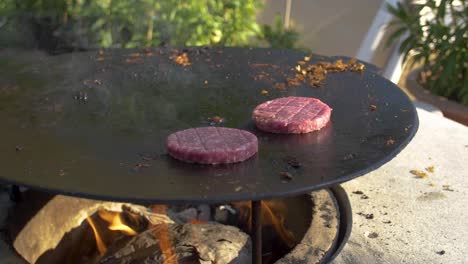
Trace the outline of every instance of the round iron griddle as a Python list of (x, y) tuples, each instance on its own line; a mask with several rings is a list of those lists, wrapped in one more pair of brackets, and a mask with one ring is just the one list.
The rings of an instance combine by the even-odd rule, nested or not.
[[(0, 179), (6, 182), (72, 195), (109, 200), (119, 200), (133, 202), (219, 202), (237, 200), (269, 198), (302, 193), (343, 182), (372, 171), (391, 159), (408, 144), (418, 128), (417, 113), (409, 98), (396, 86), (382, 77), (369, 64), (363, 73), (351, 72), (330, 73), (321, 88), (313, 88), (306, 84), (281, 90), (273, 87), (295, 73), (291, 70), (306, 54), (284, 50), (227, 48), (221, 50), (198, 48), (187, 49), (191, 65), (184, 68), (171, 60), (174, 50), (164, 48), (148, 50), (106, 50), (102, 52), (74, 53), (52, 57), (35, 52), (0, 50), (0, 121)], [(259, 137), (259, 153), (243, 163), (216, 166), (189, 164), (175, 160), (167, 155), (165, 144), (166, 136), (177, 130), (208, 125), (208, 118), (216, 115), (225, 118), (223, 126), (246, 129)], [(267, 100), (291, 95), (316, 97), (333, 108), (331, 122), (320, 131), (302, 135), (279, 135), (257, 131), (251, 121), (251, 113), (255, 106)], [(303, 165), (297, 169), (288, 165), (283, 159), (293, 155)], [(284, 184), (279, 172), (289, 172), (294, 179)], [(312, 55), (312, 62), (338, 59)], [(370, 105), (377, 105), (377, 110), (371, 112)], [(268, 90), (268, 95), (260, 94), (263, 89)]]

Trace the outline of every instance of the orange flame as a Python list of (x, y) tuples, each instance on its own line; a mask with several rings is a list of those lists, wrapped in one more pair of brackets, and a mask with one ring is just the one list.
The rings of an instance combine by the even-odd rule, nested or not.
[[(132, 236), (138, 234), (136, 231), (126, 224), (122, 217), (123, 213), (119, 212), (113, 212), (105, 210), (101, 210), (97, 212), (97, 213), (101, 219), (108, 223), (108, 229), (112, 231), (119, 231), (126, 235)], [(101, 256), (105, 255), (107, 248), (106, 244), (103, 239), (109, 239), (109, 233), (105, 234), (99, 231), (98, 227), (91, 217), (87, 217), (86, 219), (93, 231), (95, 237), (96, 243), (97, 248)], [(133, 215), (129, 213), (128, 215), (132, 217), (138, 223), (140, 219), (134, 218), (138, 215)]]
[(275, 215), (272, 210), (267, 204), (269, 202), (262, 202), (262, 207), (263, 217), (264, 221), (262, 221), (262, 224), (272, 224), (275, 230), (279, 235), (284, 242), (291, 248), (294, 246), (295, 242), (294, 236), (292, 232), (286, 229), (284, 225), (284, 216), (282, 215), (275, 216)]
[[(170, 236), (168, 224), (164, 223), (159, 224), (157, 229), (154, 229), (153, 235), (159, 240), (160, 249), (163, 254), (164, 260), (164, 264), (178, 264), (178, 261), (176, 253), (173, 247), (172, 242)], [(152, 208), (154, 213), (162, 214), (166, 215), (167, 207), (164, 205), (153, 205)]]
[[(262, 209), (262, 226), (271, 225), (286, 245), (291, 248), (295, 245), (295, 239), (293, 233), (286, 228), (284, 224), (285, 219), (283, 215), (286, 208), (281, 202), (277, 201), (261, 201)], [(246, 222), (249, 230), (251, 231), (252, 227), (252, 211), (251, 202), (247, 201), (241, 201), (232, 203), (234, 207), (239, 208), (239, 219)]]
[(109, 223), (108, 229), (111, 230), (116, 231), (120, 231), (126, 235), (133, 236), (137, 234), (137, 232), (133, 229), (127, 225), (123, 223), (122, 216), (121, 217), (122, 214), (118, 212), (113, 212), (104, 210), (100, 210), (99, 212), (98, 210), (98, 215), (104, 220)]
[(90, 217), (85, 218), (91, 227), (95, 236), (96, 242), (97, 247), (100, 255), (103, 256), (107, 250), (107, 249), (100, 236), (94, 223)]

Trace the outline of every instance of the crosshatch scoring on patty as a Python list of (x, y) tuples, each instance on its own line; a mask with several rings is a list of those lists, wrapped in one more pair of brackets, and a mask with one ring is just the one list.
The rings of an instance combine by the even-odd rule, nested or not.
[(219, 127), (201, 127), (199, 128), (193, 128), (176, 132), (170, 135), (167, 139), (167, 148), (170, 155), (175, 158), (189, 163), (212, 164), (234, 163), (246, 160), (258, 152), (258, 141), (256, 136), (249, 132), (239, 129)]
[(331, 115), (332, 109), (327, 105), (318, 99), (305, 97), (284, 97), (265, 102), (261, 104), (254, 109), (252, 117), (257, 127), (261, 130), (274, 133), (294, 134), (307, 133), (321, 129), (329, 122)]

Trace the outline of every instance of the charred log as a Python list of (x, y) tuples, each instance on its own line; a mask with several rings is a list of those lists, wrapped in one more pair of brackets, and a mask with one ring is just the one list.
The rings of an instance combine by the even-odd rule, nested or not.
[[(101, 259), (100, 264), (134, 264), (138, 263), (153, 264), (163, 263), (194, 264), (223, 263), (238, 264), (250, 263), (251, 259), (251, 243), (249, 237), (238, 229), (231, 226), (226, 226), (214, 223), (195, 225), (191, 224), (177, 225), (179, 224), (168, 225), (164, 224), (158, 225), (132, 238), (123, 238), (115, 242), (109, 249), (105, 257)], [(162, 241), (169, 239), (169, 244), (170, 248), (166, 248), (167, 242)], [(163, 238), (162, 235), (168, 235)]]

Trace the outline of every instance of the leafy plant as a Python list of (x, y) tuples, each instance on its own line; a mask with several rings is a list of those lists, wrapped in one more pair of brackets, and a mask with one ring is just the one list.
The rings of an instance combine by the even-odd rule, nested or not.
[(169, 45), (178, 46), (198, 46), (202, 45), (221, 46), (255, 46), (259, 44), (258, 40), (265, 42), (270, 47), (295, 49), (299, 36), (298, 32), (283, 29), (281, 18), (277, 18), (274, 28), (266, 25), (261, 28), (256, 21), (256, 13), (262, 6), (262, 0), (195, 0), (191, 1), (173, 0), (141, 0), (135, 1), (119, 0), (3, 0), (0, 3), (0, 46), (25, 46), (30, 47), (32, 43), (36, 47), (59, 53), (73, 50), (103, 47), (114, 47), (129, 48), (147, 46)]
[[(126, 48), (146, 46), (153, 46), (162, 44), (178, 46), (209, 45), (216, 46), (242, 46), (249, 45), (252, 39), (260, 33), (260, 28), (256, 21), (256, 12), (261, 6), (261, 0), (195, 0), (191, 1), (173, 0), (141, 0), (137, 1), (117, 0), (2, 0), (0, 4), (0, 16), (9, 19), (10, 27), (17, 28), (22, 26), (34, 31), (32, 35), (48, 41), (52, 40), (62, 42), (65, 46), (89, 48), (98, 47), (121, 47)], [(57, 43), (45, 43), (51, 47)]]
[(284, 29), (283, 22), (281, 16), (276, 16), (275, 21), (274, 28), (269, 25), (264, 25), (262, 29), (262, 34), (259, 39), (266, 41), (270, 47), (274, 48), (278, 48), (297, 49), (296, 45), (299, 39), (299, 33), (291, 29)]
[(404, 3), (398, 3), (396, 7), (387, 4), (387, 9), (396, 19), (388, 25), (394, 30), (387, 44), (396, 43), (401, 37), (403, 40), (399, 48), (400, 53), (404, 54), (404, 60), (410, 59), (412, 63), (419, 63), (423, 65), (423, 73), (420, 81), (423, 86), (435, 93), (457, 101), (468, 106), (468, 82), (467, 78), (468, 64), (468, 35), (467, 31), (468, 9), (466, 1), (462, 0), (428, 0), (424, 1), (408, 1)]

